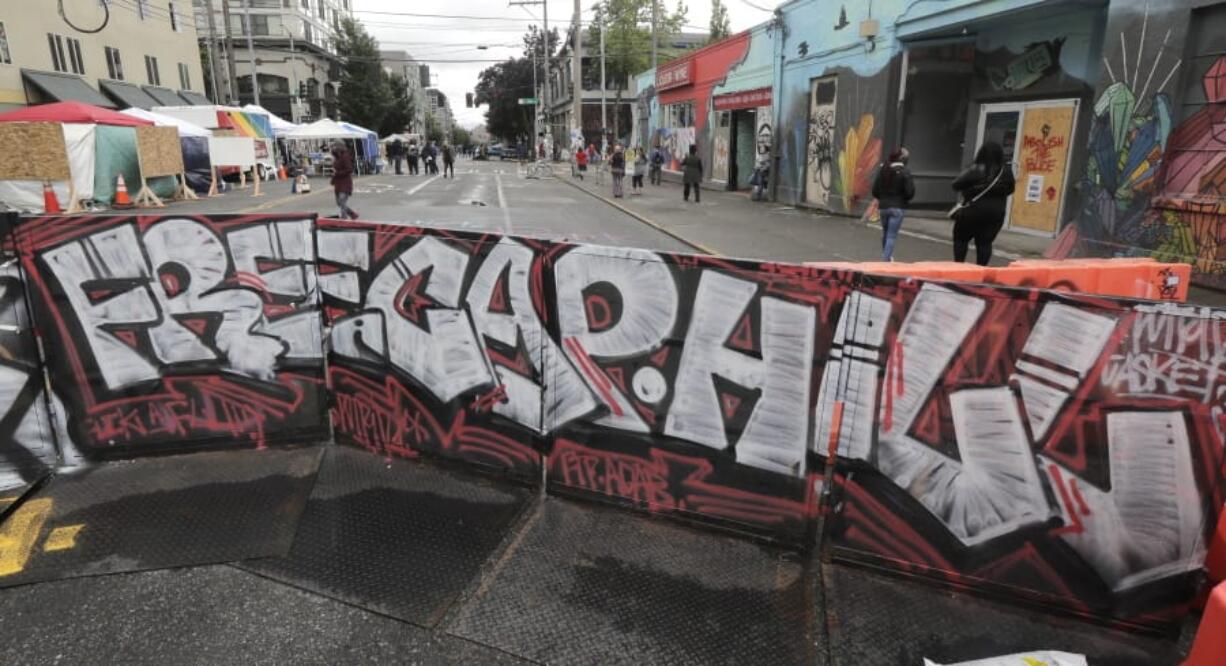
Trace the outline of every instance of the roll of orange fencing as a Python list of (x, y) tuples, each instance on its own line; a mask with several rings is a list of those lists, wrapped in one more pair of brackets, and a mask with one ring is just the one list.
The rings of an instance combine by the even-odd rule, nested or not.
[(1063, 260), (1029, 259), (1017, 260), (1005, 267), (982, 267), (972, 264), (935, 261), (907, 263), (895, 262), (808, 262), (807, 266), (836, 270), (850, 270), (871, 274), (910, 277), (919, 279), (975, 282), (1015, 287), (1034, 288), (1126, 298), (1184, 302), (1187, 298), (1191, 272), (1191, 265), (1165, 263), (1146, 258), (1074, 259)]

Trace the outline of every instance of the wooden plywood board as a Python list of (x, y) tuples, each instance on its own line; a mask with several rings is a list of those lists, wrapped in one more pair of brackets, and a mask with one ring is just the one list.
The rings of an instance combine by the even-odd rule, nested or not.
[(57, 123), (31, 123), (7, 122), (0, 124), (0, 180), (23, 180), (54, 181), (70, 180), (71, 176), (62, 126)]
[(142, 176), (146, 178), (175, 175), (185, 171), (178, 131), (176, 127), (163, 127), (143, 126), (136, 128), (137, 142)]
[(1060, 207), (1064, 196), (1065, 177), (1067, 169), (1075, 109), (1073, 105), (1053, 106), (1036, 106), (1025, 108), (1021, 137), (1015, 159), (1018, 165), (1017, 185), (1012, 198), (1010, 226), (1054, 234), (1058, 227)]

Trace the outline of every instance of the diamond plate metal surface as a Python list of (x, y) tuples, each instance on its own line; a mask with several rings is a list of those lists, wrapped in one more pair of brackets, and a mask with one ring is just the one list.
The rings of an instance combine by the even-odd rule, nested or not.
[(289, 557), (239, 563), (239, 567), (422, 626), (435, 626), (501, 542), (532, 493), (528, 488), (492, 485), (485, 478), (411, 461), (388, 459), (349, 447), (330, 446)]
[(540, 662), (585, 664), (788, 664), (811, 663), (815, 656), (805, 650), (809, 640), (802, 568), (795, 557), (760, 545), (604, 507), (586, 505), (551, 497), (545, 501), (520, 542), (510, 547), (490, 583), (457, 614), (448, 632)]
[(8, 543), (0, 560), (0, 587), (63, 578), (221, 562), (287, 553), (321, 456), (318, 447), (291, 450), (227, 451), (171, 456), (102, 464), (57, 476), (10, 512), (2, 526)]
[(939, 663), (954, 663), (1031, 650), (1047, 649), (1086, 654), (1092, 664), (1152, 666), (1179, 663), (1177, 644), (1171, 641), (1111, 629), (1081, 620), (1044, 614), (882, 573), (839, 565), (825, 566), (824, 591), (828, 603), (827, 626), (833, 664), (856, 666), (863, 664), (922, 664), (925, 657)]

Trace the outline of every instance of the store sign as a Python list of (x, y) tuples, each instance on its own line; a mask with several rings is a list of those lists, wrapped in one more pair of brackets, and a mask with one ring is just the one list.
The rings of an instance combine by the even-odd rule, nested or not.
[(657, 70), (655, 81), (655, 86), (658, 91), (680, 87), (691, 84), (694, 78), (694, 62), (691, 58), (683, 61), (664, 66)]
[(762, 88), (719, 95), (714, 97), (714, 110), (719, 111), (727, 111), (754, 108), (772, 105), (772, 87)]

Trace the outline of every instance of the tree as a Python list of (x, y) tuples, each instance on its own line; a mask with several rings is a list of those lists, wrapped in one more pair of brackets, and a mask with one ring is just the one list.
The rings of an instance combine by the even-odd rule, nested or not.
[(518, 98), (533, 96), (532, 62), (530, 58), (511, 58), (485, 69), (481, 72), (475, 91), (475, 103), (489, 105), (486, 114), (486, 122), (489, 133), (493, 136), (509, 140), (521, 140), (532, 135), (532, 107), (518, 105)]
[(709, 41), (713, 43), (726, 38), (730, 35), (730, 20), (728, 14), (727, 9), (722, 0), (712, 0), (711, 18), (709, 25)]
[[(650, 65), (652, 46), (651, 24), (653, 0), (601, 0), (593, 6), (595, 19), (588, 30), (587, 60), (599, 68), (599, 54), (596, 46), (599, 42), (601, 29), (605, 30), (605, 48), (606, 78), (617, 85), (614, 110), (620, 109), (622, 94), (630, 77), (647, 69)], [(661, 11), (657, 25), (658, 42), (666, 43), (670, 37), (679, 33), (685, 22), (688, 11), (684, 4), (679, 0), (673, 12)], [(614, 111), (614, 137), (619, 135), (619, 113)], [(661, 62), (666, 58), (666, 50), (660, 50)]]
[(433, 141), (441, 143), (444, 139), (442, 128), (440, 123), (434, 113), (429, 113), (426, 117), (426, 123), (424, 140), (428, 142)]
[(339, 106), (345, 120), (367, 128), (381, 128), (385, 118), (394, 101), (388, 78), (381, 65), (378, 42), (354, 19), (345, 19), (341, 24), (336, 45), (338, 55), (344, 62), (342, 69)]
[(471, 144), (472, 140), (470, 131), (457, 125), (453, 128), (452, 135), (452, 144), (456, 146), (465, 146)]
[(408, 84), (404, 77), (398, 74), (393, 74), (388, 77), (389, 105), (382, 121), (377, 129), (380, 135), (383, 136), (406, 131), (415, 112), (415, 103), (410, 94)]

